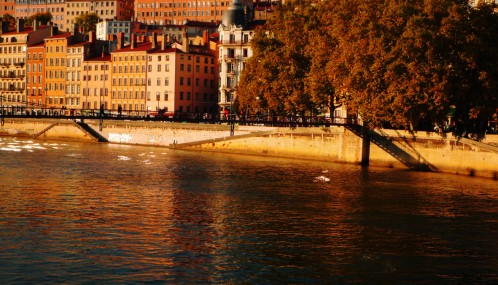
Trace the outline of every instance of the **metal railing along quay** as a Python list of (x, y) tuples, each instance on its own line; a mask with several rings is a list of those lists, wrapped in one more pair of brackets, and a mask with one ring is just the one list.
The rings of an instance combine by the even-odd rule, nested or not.
[(8, 107), (4, 106), (0, 111), (1, 118), (60, 118), (76, 120), (92, 119), (107, 120), (151, 121), (162, 122), (196, 123), (207, 124), (226, 124), (253, 125), (283, 127), (326, 127), (334, 125), (340, 125), (357, 124), (356, 119), (346, 118), (334, 118), (330, 119), (322, 116), (304, 116), (306, 117), (286, 115), (278, 116), (274, 115), (228, 116), (214, 114), (202, 113), (171, 112), (163, 114), (159, 114), (155, 111), (126, 111), (91, 109), (86, 109), (82, 110), (78, 109), (52, 108), (31, 108), (11, 106)]

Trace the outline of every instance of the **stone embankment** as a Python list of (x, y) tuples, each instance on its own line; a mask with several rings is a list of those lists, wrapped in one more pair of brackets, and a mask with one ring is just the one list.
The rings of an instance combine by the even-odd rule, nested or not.
[[(70, 120), (58, 119), (6, 119), (4, 126), (0, 128), (0, 135), (5, 135), (50, 140), (105, 141), (122, 144), (159, 146), (180, 149), (214, 152), (232, 153), (316, 160), (359, 164), (362, 159), (362, 138), (352, 131), (340, 126), (313, 128), (284, 128), (257, 126), (236, 126), (234, 136), (230, 136), (230, 126), (219, 124), (192, 124), (161, 122), (119, 121), (104, 120), (101, 126), (99, 120), (85, 120), (85, 124), (78, 124)], [(484, 177), (498, 178), (498, 135), (488, 135), (482, 144), (467, 140), (458, 140), (450, 136), (443, 138), (437, 133), (420, 132), (413, 134), (404, 131), (388, 130), (375, 130), (375, 135), (384, 139), (370, 144), (370, 165), (400, 168), (412, 168), (413, 164), (407, 163), (407, 157), (434, 171)]]

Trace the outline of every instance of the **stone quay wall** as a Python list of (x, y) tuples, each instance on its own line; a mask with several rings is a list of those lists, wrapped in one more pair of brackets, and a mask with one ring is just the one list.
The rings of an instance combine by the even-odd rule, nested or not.
[[(284, 128), (257, 126), (236, 126), (234, 136), (230, 136), (230, 126), (221, 124), (193, 124), (162, 122), (128, 121), (118, 121), (104, 120), (100, 132), (100, 121), (85, 119), (85, 123), (111, 143), (156, 146), (199, 151), (305, 159), (357, 164), (361, 163), (362, 147), (362, 139), (345, 128), (337, 126), (327, 127), (293, 128)], [(413, 134), (404, 131), (388, 130), (378, 130), (396, 145), (420, 161), (429, 163), (435, 171), (475, 176), (487, 177), (498, 179), (498, 152), (483, 149), (457, 140), (450, 135), (444, 139), (437, 133), (420, 132)], [(31, 137), (38, 135), (37, 139), (53, 140), (58, 139), (84, 141), (95, 141), (95, 138), (82, 130), (74, 122), (62, 119), (19, 119), (5, 119), (5, 124), (0, 129), (0, 135)], [(370, 144), (370, 165), (386, 167), (407, 168), (404, 164), (373, 143)], [(498, 145), (498, 135), (488, 135), (484, 142)]]

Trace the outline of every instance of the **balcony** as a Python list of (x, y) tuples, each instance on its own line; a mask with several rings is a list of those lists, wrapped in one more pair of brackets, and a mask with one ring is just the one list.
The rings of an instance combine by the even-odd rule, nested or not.
[(0, 75), (0, 79), (4, 80), (13, 79), (20, 79), (20, 80), (24, 79), (24, 75), (16, 75), (11, 74), (7, 75)]
[(223, 58), (226, 62), (234, 62), (238, 60), (238, 58), (233, 55), (224, 55)]
[(220, 89), (227, 91), (232, 92), (230, 91), (235, 91), (237, 90), (237, 86), (235, 85), (222, 85), (222, 88)]
[(14, 63), (14, 65), (16, 68), (20, 68), (24, 67), (25, 63), (23, 62), (19, 62), (21, 63)]
[(10, 87), (12, 88), (0, 88), (0, 92), (24, 92), (25, 90), (25, 88), (16, 88)]
[(221, 41), (221, 45), (237, 45), (239, 46), (244, 45), (248, 45), (249, 43), (249, 41), (239, 40), (223, 40), (225, 41)]
[(231, 77), (234, 77), (236, 74), (237, 73), (233, 70), (229, 70), (231, 71), (227, 71), (227, 75)]

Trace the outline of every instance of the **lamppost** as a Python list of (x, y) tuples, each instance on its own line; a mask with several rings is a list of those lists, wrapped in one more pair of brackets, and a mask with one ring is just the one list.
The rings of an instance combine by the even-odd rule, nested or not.
[(235, 123), (232, 116), (233, 114), (233, 93), (231, 92), (229, 93), (230, 97), (230, 110), (229, 114), (230, 132), (230, 136), (234, 136), (234, 131)]
[(0, 118), (1, 126), (4, 126), (4, 118), (3, 101), (3, 96), (4, 95), (0, 94)]
[(48, 108), (48, 101), (49, 103), (48, 96), (48, 88), (46, 87), (44, 88), (45, 92), (45, 109), (44, 111), (45, 115), (49, 115), (47, 114), (48, 110), (47, 112)]

